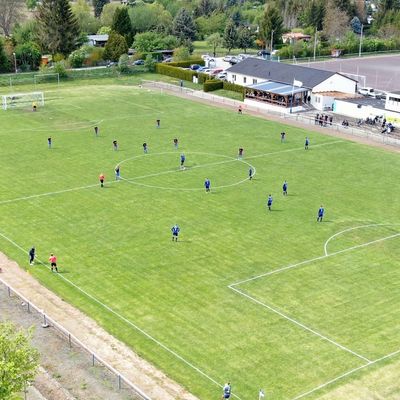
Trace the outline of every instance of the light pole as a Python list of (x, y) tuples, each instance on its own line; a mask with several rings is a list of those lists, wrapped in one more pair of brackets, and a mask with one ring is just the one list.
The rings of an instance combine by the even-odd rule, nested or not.
[(316, 60), (316, 56), (317, 40), (317, 36), (318, 32), (316, 27), (315, 34), (314, 42), (313, 57), (314, 61)]
[(17, 65), (16, 54), (17, 53), (13, 52), (14, 62), (15, 73), (17, 73)]
[(359, 57), (361, 57), (362, 49), (363, 32), (363, 24), (361, 24), (361, 33), (359, 47)]
[(272, 57), (273, 47), (273, 40), (274, 30), (272, 30), (271, 33), (271, 38), (270, 49), (270, 53)]

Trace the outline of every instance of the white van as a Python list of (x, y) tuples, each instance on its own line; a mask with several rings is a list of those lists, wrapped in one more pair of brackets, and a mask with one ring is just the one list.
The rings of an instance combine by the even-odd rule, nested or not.
[(358, 89), (358, 93), (363, 95), (365, 96), (376, 97), (376, 94), (373, 88), (369, 87), (363, 87), (365, 88), (360, 88)]

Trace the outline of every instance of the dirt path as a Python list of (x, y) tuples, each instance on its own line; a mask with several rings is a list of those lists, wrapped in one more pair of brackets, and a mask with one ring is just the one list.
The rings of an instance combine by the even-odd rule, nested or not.
[[(5, 283), (11, 286), (43, 311), (50, 317), (70, 332), (89, 348), (96, 352), (96, 354), (137, 386), (153, 400), (198, 400), (196, 398), (149, 363), (141, 358), (125, 345), (109, 334), (93, 320), (60, 298), (42, 285), (13, 261), (9, 260), (4, 254), (0, 253), (0, 266), (2, 270), (0, 277)], [(94, 399), (106, 397), (89, 397)]]

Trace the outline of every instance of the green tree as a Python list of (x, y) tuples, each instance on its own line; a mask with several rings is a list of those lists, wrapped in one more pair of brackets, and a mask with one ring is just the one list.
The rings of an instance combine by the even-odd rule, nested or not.
[(196, 33), (196, 29), (194, 21), (191, 15), (187, 9), (181, 8), (178, 13), (174, 19), (173, 24), (173, 33), (176, 37), (180, 39), (181, 43), (188, 40), (192, 41), (195, 37)]
[(5, 51), (4, 44), (3, 40), (0, 37), (0, 72), (9, 72), (11, 67), (9, 60)]
[(195, 16), (208, 16), (212, 14), (216, 9), (217, 7), (216, 3), (212, 0), (200, 0), (194, 10)]
[(35, 43), (31, 42), (26, 42), (16, 46), (15, 51), (17, 62), (21, 67), (23, 71), (35, 70), (39, 67), (41, 59), (41, 54), (39, 46)]
[(312, 0), (305, 9), (302, 14), (300, 18), (303, 26), (310, 26), (319, 31), (323, 30), (323, 21), (325, 14), (325, 4), (323, 0)]
[(112, 32), (109, 37), (109, 39), (105, 47), (103, 56), (105, 60), (118, 61), (120, 56), (128, 52), (128, 46), (124, 37), (116, 32)]
[(135, 31), (135, 32), (139, 32), (156, 31), (160, 33), (168, 34), (172, 32), (172, 16), (162, 5), (158, 3), (152, 4), (145, 4), (136, 6), (129, 9), (129, 13), (131, 20), (132, 25)]
[(155, 65), (156, 63), (151, 54), (148, 54), (145, 59), (144, 66), (146, 70), (150, 72), (154, 72), (155, 70)]
[(90, 5), (84, 0), (77, 0), (72, 6), (72, 10), (78, 22), (81, 32), (85, 32), (87, 34), (92, 34), (96, 33), (100, 26), (100, 21), (92, 15)]
[(207, 45), (213, 48), (213, 56), (216, 57), (216, 52), (217, 48), (222, 46), (223, 41), (221, 35), (217, 32), (208, 37), (207, 40)]
[(266, 7), (262, 20), (260, 21), (259, 38), (265, 43), (269, 43), (271, 47), (271, 42), (272, 33), (273, 31), (273, 37), (277, 39), (274, 40), (277, 41), (281, 38), (283, 29), (283, 19), (278, 10), (273, 4)]
[(175, 61), (187, 61), (190, 57), (190, 52), (188, 48), (186, 47), (180, 47), (175, 49), (174, 48), (173, 59)]
[(0, 30), (2, 30), (5, 36), (9, 36), (15, 23), (21, 19), (22, 15), (23, 8), (25, 5), (24, 0), (0, 0)]
[(238, 32), (235, 24), (233, 20), (229, 20), (227, 24), (224, 32), (223, 41), (224, 46), (228, 49), (229, 53), (232, 49), (237, 47), (238, 39)]
[(16, 44), (21, 44), (27, 42), (38, 42), (39, 34), (39, 25), (37, 21), (32, 19), (20, 24), (16, 25), (13, 30), (12, 38)]
[(114, 15), (116, 11), (120, 6), (118, 3), (112, 3), (106, 4), (103, 8), (103, 10), (100, 17), (101, 24), (104, 26), (111, 26), (113, 22)]
[(241, 27), (238, 32), (238, 47), (244, 50), (245, 54), (247, 50), (247, 49), (253, 46), (254, 42), (254, 38), (251, 32), (248, 27)]
[(155, 50), (161, 50), (163, 47), (163, 36), (155, 32), (145, 32), (143, 33), (139, 33), (135, 35), (134, 43), (134, 47), (137, 52), (151, 52)]
[(126, 54), (122, 54), (119, 59), (118, 64), (118, 68), (121, 73), (125, 73), (129, 71), (129, 56)]
[(60, 53), (66, 56), (79, 46), (80, 31), (78, 23), (73, 13), (68, 0), (42, 0), (41, 4), (38, 8), (37, 19), (40, 26), (40, 37), (43, 50), (44, 49), (52, 54)]
[(38, 0), (26, 0), (26, 5), (28, 9), (28, 10), (32, 11), (33, 10), (37, 7), (38, 3)]
[(95, 17), (99, 18), (103, 10), (104, 6), (110, 2), (110, 0), (93, 0), (94, 13)]
[(26, 333), (10, 323), (0, 323), (0, 399), (10, 399), (15, 394), (23, 390), (26, 383), (34, 379), (39, 365), (39, 354), (36, 349), (31, 347), (30, 342), (32, 335), (32, 329)]
[(111, 27), (113, 31), (123, 36), (129, 45), (133, 42), (133, 33), (132, 26), (127, 7), (123, 6), (116, 9), (113, 17), (113, 21)]
[(225, 13), (214, 12), (214, 13), (207, 17), (203, 16), (197, 18), (195, 21), (197, 29), (198, 35), (200, 38), (206, 37), (214, 33), (218, 33), (223, 34), (227, 18)]

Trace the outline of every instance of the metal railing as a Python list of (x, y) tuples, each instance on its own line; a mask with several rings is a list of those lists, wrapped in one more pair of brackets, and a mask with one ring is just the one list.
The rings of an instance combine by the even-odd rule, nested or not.
[(99, 356), (83, 343), (75, 336), (61, 325), (51, 318), (38, 307), (6, 282), (0, 278), (0, 283), (4, 285), (8, 293), (9, 297), (16, 296), (25, 303), (28, 314), (35, 310), (42, 318), (42, 327), (52, 327), (65, 339), (66, 339), (70, 347), (76, 345), (90, 355), (92, 364), (93, 367), (97, 363), (102, 365), (110, 371), (116, 377), (118, 390), (124, 389), (124, 386), (129, 389), (139, 398), (143, 400), (152, 400), (151, 398), (127, 378)]
[[(243, 108), (243, 102), (220, 96), (172, 84), (164, 82), (142, 80), (142, 84), (150, 88), (169, 91), (189, 98), (196, 98), (215, 103), (229, 106), (233, 108), (238, 108), (240, 104)], [(328, 130), (335, 131), (350, 136), (358, 137), (387, 145), (400, 146), (400, 138), (394, 137), (389, 134), (383, 134), (375, 133), (357, 126), (344, 126), (339, 123), (329, 123), (323, 127)], [(269, 115), (278, 118), (299, 123), (305, 125), (316, 125), (314, 117), (304, 114), (294, 113), (290, 114), (251, 105), (245, 104), (244, 111), (251, 112), (267, 116)]]

